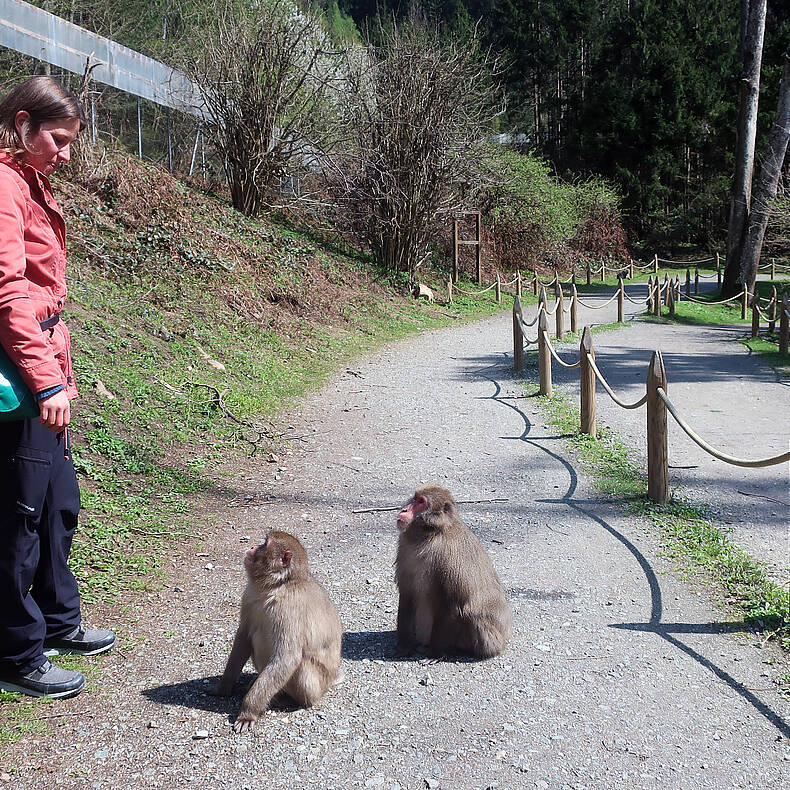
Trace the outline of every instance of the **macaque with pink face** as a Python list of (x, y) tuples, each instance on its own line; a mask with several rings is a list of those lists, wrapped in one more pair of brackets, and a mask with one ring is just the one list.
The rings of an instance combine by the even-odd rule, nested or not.
[(395, 566), (399, 598), (397, 621), (397, 647), (400, 654), (421, 652), (437, 658), (459, 653), (487, 659), (501, 653), (510, 635), (511, 616), (503, 588), (490, 559), (479, 541), (459, 517), (456, 503), (449, 491), (437, 486), (429, 486), (418, 490), (397, 516), (397, 525), (400, 532)]
[(329, 686), (337, 680), (341, 654), (342, 627), (336, 610), (325, 591), (309, 572), (306, 552), (297, 538), (285, 532), (271, 531), (262, 544), (247, 551), (244, 562), (249, 581), (242, 597), (238, 630), (222, 677), (212, 694), (228, 696), (250, 656), (259, 675), (246, 694), (233, 728), (238, 733), (251, 729), (277, 693), (283, 692), (300, 705), (310, 707), (317, 704)]

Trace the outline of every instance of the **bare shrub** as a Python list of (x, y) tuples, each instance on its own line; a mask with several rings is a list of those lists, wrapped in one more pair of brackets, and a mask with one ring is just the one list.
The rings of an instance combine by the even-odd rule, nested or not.
[(204, 18), (185, 39), (181, 61), (182, 67), (198, 85), (203, 99), (215, 125), (213, 138), (224, 160), (233, 207), (248, 215), (255, 215), (272, 202), (266, 194), (279, 185), (281, 178), (298, 170), (315, 168), (323, 152), (332, 148), (335, 140), (332, 120), (336, 104), (332, 90), (334, 83), (342, 80), (337, 53), (332, 52), (321, 24), (314, 16), (301, 12), (291, 0), (265, 0), (253, 6), (228, 0), (216, 0), (206, 9)]
[(453, 212), (473, 206), (483, 175), (481, 154), (485, 137), (498, 110), (497, 97), (501, 95), (491, 82), (496, 63), (472, 41), (442, 43), (438, 33), (413, 14), (406, 21), (377, 29), (378, 44), (348, 51), (348, 84), (344, 122), (347, 142), (344, 157), (336, 158), (331, 190), (340, 213), (337, 220), (350, 227), (389, 273), (408, 273), (413, 280), (416, 269), (427, 256), (430, 243)]

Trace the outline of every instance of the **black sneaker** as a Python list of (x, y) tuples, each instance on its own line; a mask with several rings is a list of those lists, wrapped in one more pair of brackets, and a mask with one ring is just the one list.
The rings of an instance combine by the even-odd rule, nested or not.
[(44, 643), (44, 656), (51, 656), (68, 654), (91, 655), (99, 654), (109, 650), (115, 645), (116, 637), (111, 630), (90, 630), (81, 625), (65, 637), (46, 639)]
[(74, 696), (81, 692), (86, 685), (86, 681), (83, 675), (75, 671), (67, 670), (53, 665), (48, 660), (43, 665), (30, 673), (18, 676), (0, 678), (0, 689), (13, 692), (18, 692), (36, 697), (63, 698)]

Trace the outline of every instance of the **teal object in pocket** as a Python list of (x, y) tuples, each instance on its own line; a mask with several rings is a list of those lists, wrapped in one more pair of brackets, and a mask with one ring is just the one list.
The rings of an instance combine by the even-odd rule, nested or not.
[(16, 366), (11, 360), (4, 349), (0, 346), (0, 422), (4, 422), (31, 418), (39, 415), (39, 407), (33, 395), (23, 381)]

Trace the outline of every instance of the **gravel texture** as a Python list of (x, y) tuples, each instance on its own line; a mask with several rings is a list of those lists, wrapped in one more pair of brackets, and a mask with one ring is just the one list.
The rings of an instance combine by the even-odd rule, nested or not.
[[(126, 635), (121, 649), (91, 661), (104, 670), (79, 697), (36, 709), (50, 718), (51, 734), (25, 738), (8, 750), (6, 763), (18, 771), (1, 779), (17, 790), (59, 787), (117, 790), (152, 788), (356, 788), (470, 790), (521, 788), (777, 788), (790, 786), (790, 701), (779, 696), (773, 679), (789, 670), (784, 656), (750, 636), (728, 632), (728, 616), (713, 605), (704, 592), (677, 576), (646, 525), (594, 493), (554, 431), (547, 429), (522, 379), (513, 377), (511, 316), (504, 315), (475, 324), (430, 333), (386, 348), (345, 370), (284, 423), (290, 434), (301, 437), (274, 462), (256, 461), (219, 486), (206, 506), (223, 515), (200, 549), (185, 548), (162, 591), (135, 600), (115, 617)], [(242, 694), (220, 701), (204, 693), (225, 665), (244, 579), (241, 560), (247, 546), (274, 526), (297, 533), (307, 547), (315, 575), (327, 586), (344, 623), (343, 684), (330, 691), (318, 709), (269, 711), (250, 735), (235, 736), (230, 725)], [(362, 508), (400, 506), (422, 482), (444, 484), (461, 500), (484, 500), (461, 506), (462, 515), (490, 553), (507, 590), (514, 615), (513, 639), (503, 656), (484, 662), (425, 662), (393, 658), (397, 598), (392, 573), (396, 539), (395, 512), (352, 512)], [(727, 480), (718, 467), (707, 472), (706, 500)], [(694, 379), (692, 366), (675, 379), (670, 394), (684, 394)], [(731, 429), (743, 414), (728, 402), (719, 416)], [(711, 398), (726, 377), (699, 377)], [(776, 448), (768, 441), (732, 450), (759, 454)], [(639, 447), (638, 433), (624, 422), (624, 434)], [(754, 363), (734, 343), (728, 352)], [(642, 371), (641, 354), (632, 351), (632, 366)], [(611, 343), (631, 336), (620, 332), (605, 336)], [(607, 375), (614, 365), (601, 353)], [(756, 497), (745, 506), (764, 507)]]

